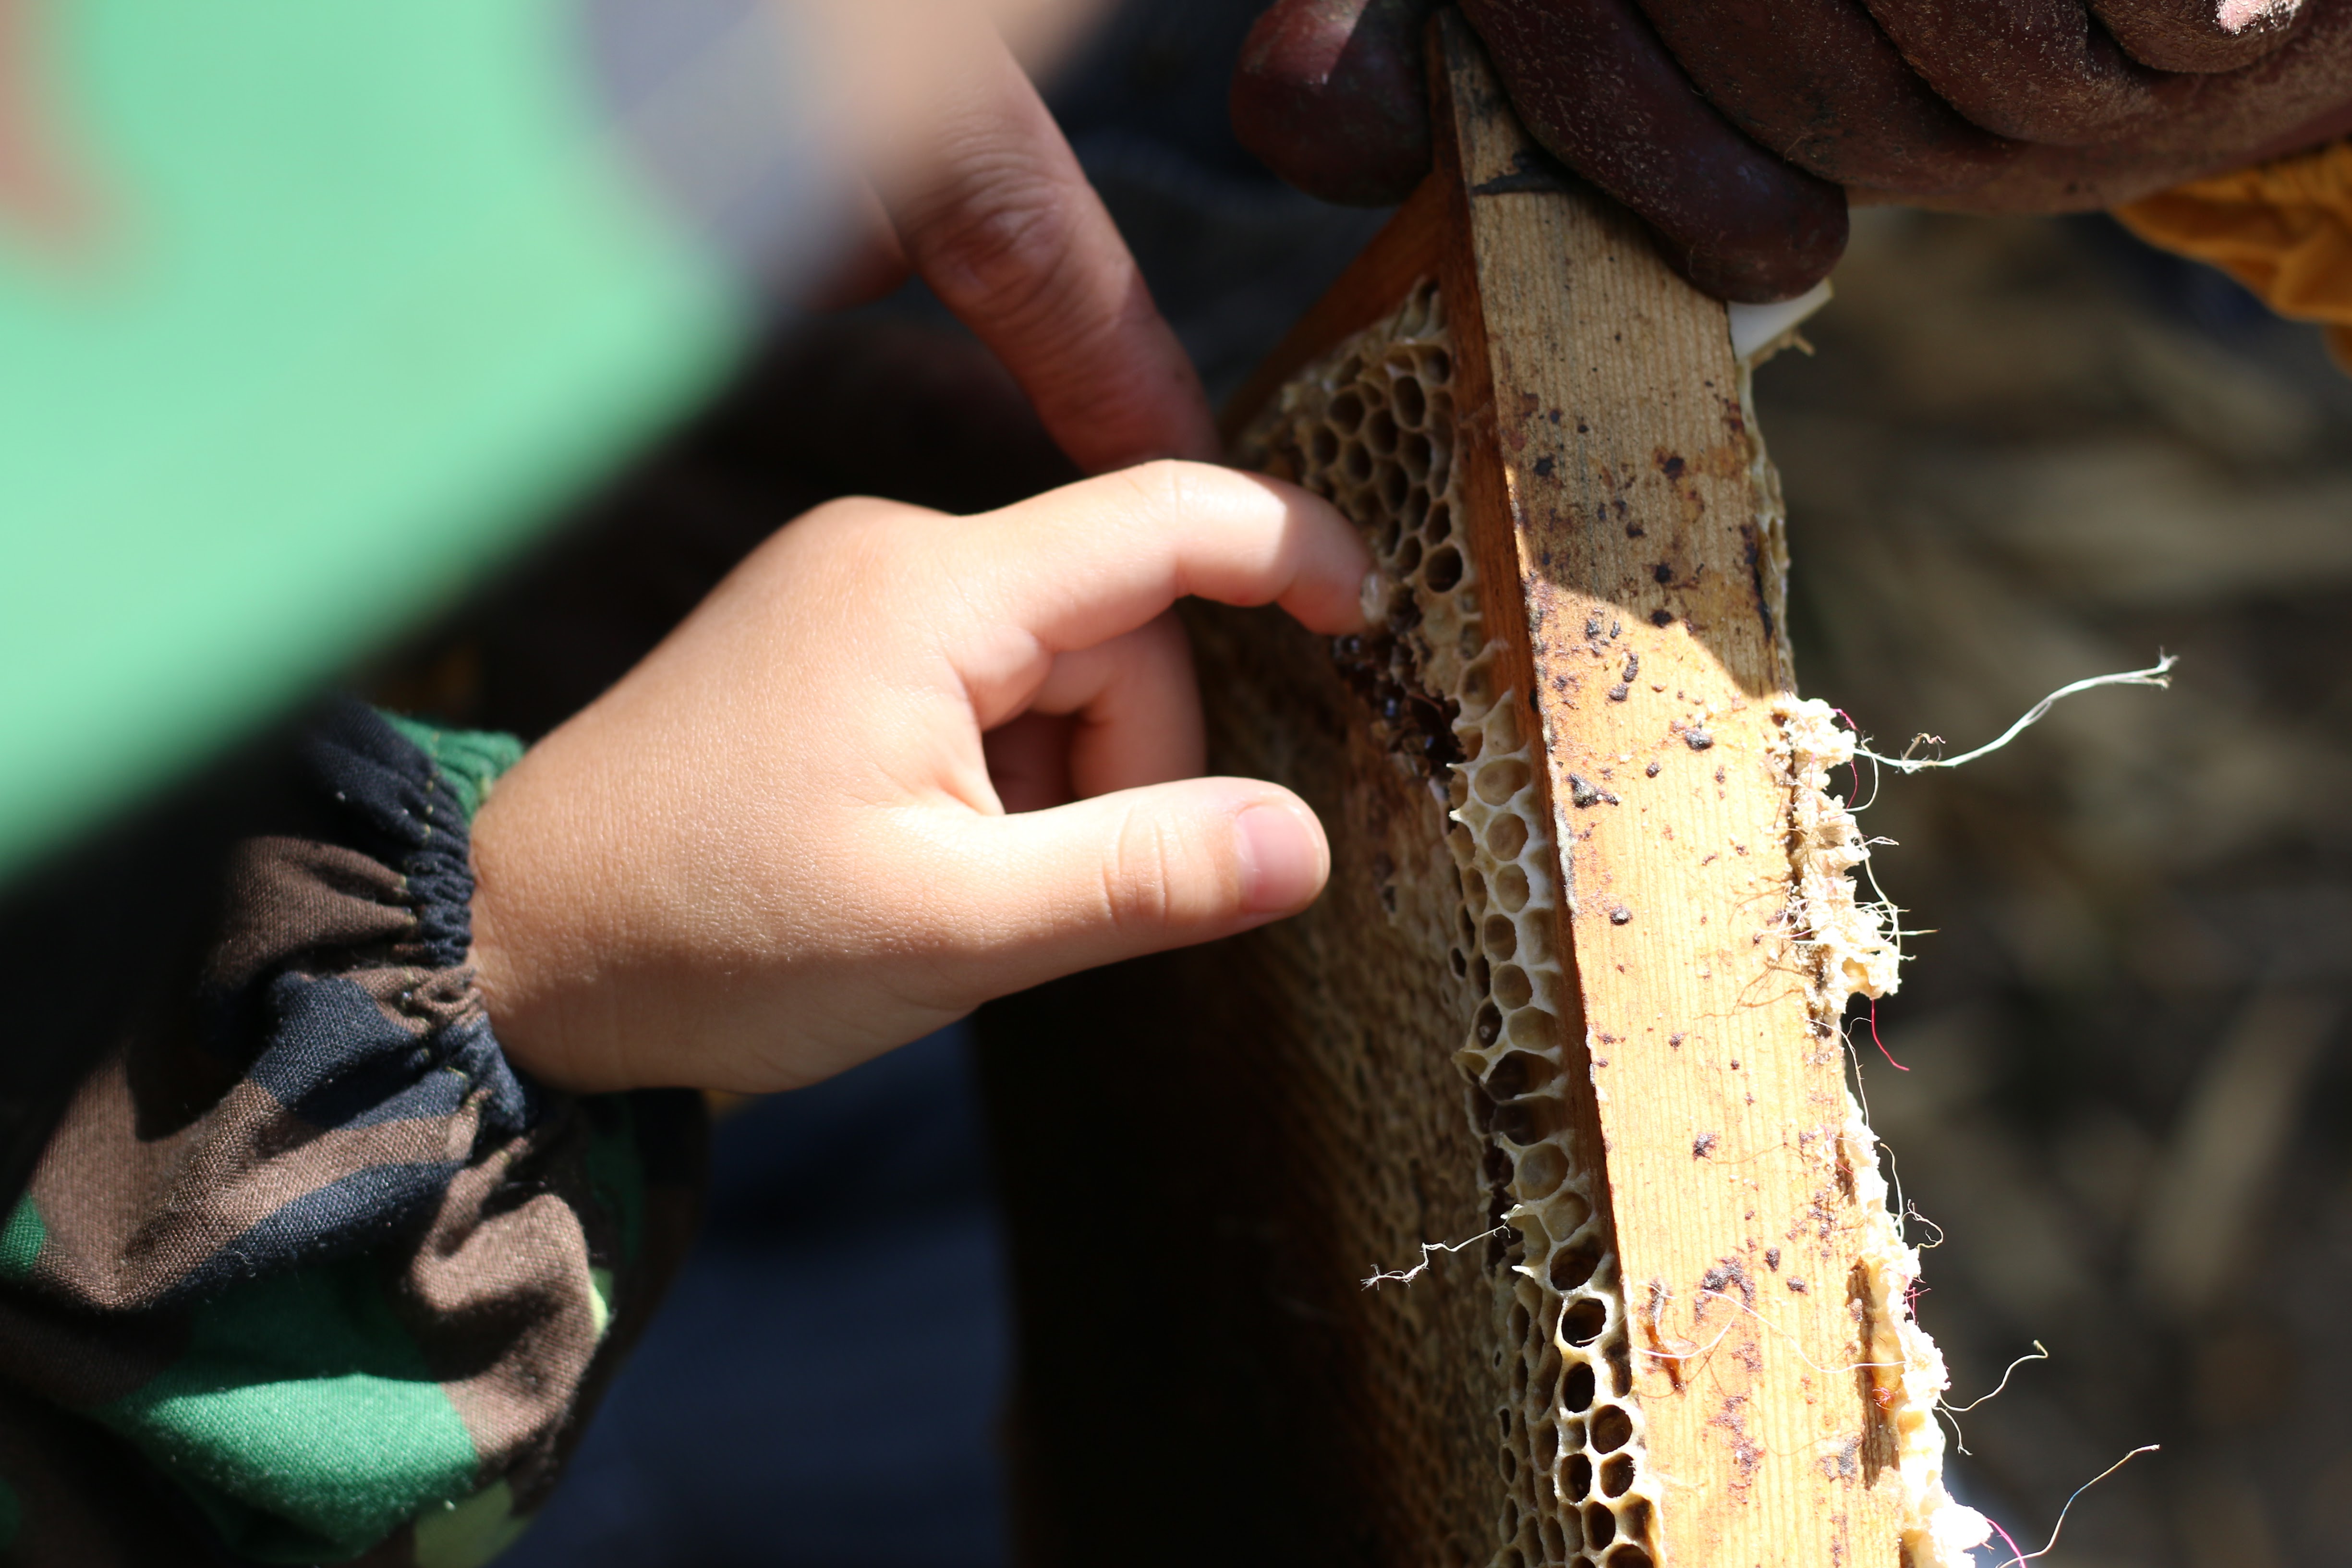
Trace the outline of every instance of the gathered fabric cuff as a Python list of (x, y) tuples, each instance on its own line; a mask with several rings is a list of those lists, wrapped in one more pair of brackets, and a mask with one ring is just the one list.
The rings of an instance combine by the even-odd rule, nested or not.
[(486, 1563), (517, 1535), (549, 1491), (595, 1396), (683, 1258), (699, 1206), (706, 1117), (697, 1096), (671, 1091), (579, 1098), (545, 1089), (507, 1063), (469, 966), (470, 818), (521, 748), (509, 737), (436, 729), (341, 701), (314, 724), (300, 748), (301, 802), (277, 831), (243, 841), (229, 869), (200, 989), (183, 1014), (136, 1032), (82, 1085), (0, 1238), (0, 1549), (12, 1563), (340, 1562), (453, 1568)]

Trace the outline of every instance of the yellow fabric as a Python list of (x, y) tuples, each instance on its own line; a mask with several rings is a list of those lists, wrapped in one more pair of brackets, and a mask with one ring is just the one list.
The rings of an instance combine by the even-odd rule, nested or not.
[(2188, 184), (2116, 209), (2116, 216), (2142, 239), (2215, 266), (2247, 286), (2281, 315), (2322, 322), (2337, 361), (2352, 371), (2352, 139), (2304, 153)]

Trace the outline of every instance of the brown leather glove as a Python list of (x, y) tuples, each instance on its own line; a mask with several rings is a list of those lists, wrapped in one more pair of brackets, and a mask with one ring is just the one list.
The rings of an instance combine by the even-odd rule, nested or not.
[[(1535, 139), (1650, 222), (1679, 271), (1718, 297), (1756, 301), (1793, 296), (1827, 274), (1843, 247), (1843, 196), (1983, 211), (2063, 211), (2113, 205), (2204, 174), (2315, 144), (2352, 130), (2352, 0), (1461, 0)], [(1339, 200), (1399, 200), (1428, 162), (1420, 32), (1433, 0), (1278, 0), (1252, 34), (1234, 80), (1234, 120), (1243, 140), (1301, 188)]]

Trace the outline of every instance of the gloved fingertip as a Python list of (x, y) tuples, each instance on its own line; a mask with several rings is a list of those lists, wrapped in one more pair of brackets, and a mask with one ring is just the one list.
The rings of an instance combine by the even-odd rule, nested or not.
[(1769, 304), (1800, 297), (1829, 276), (1843, 257), (1850, 230), (1843, 191), (1832, 185), (1764, 216), (1762, 224), (1710, 226), (1704, 214), (1642, 215), (1650, 219), (1663, 258), (1675, 271), (1703, 292), (1729, 303)]
[(1260, 17), (1245, 41), (1228, 99), (1233, 127), (1239, 141), (1289, 184), (1320, 199), (1349, 205), (1391, 205), (1403, 200), (1429, 170), (1432, 146), (1422, 35), (1432, 0), (1281, 0)]

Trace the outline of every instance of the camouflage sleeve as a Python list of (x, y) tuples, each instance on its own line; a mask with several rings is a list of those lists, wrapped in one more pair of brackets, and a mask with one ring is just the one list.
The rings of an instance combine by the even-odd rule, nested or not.
[(470, 975), (468, 823), (475, 805), (520, 749), (509, 738), (434, 731), (348, 702), (331, 710), (303, 740), (301, 817), (238, 847), (198, 992), (173, 1023), (129, 1037), (81, 1088), (0, 1234), (0, 1563), (108, 1568), (114, 1564), (345, 1562), (451, 1568), (487, 1563), (517, 1536), (548, 1492), (591, 1405), (682, 1258), (698, 1209), (705, 1124), (699, 1100), (681, 1092), (576, 1098), (535, 1086), (504, 1060)]

